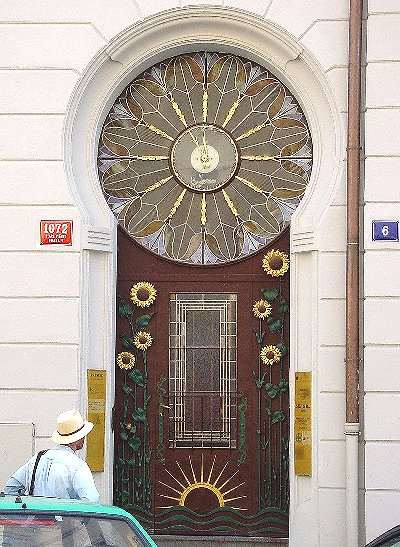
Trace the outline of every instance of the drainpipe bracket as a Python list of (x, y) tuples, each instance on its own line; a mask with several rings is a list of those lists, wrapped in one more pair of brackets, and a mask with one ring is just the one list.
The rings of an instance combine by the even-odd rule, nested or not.
[(363, 146), (359, 145), (361, 146), (348, 146), (347, 145), (346, 150), (350, 151), (354, 150), (358, 151), (363, 150)]

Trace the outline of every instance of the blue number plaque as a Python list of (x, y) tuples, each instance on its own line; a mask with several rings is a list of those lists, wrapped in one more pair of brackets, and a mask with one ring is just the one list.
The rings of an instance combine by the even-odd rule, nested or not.
[(372, 238), (374, 241), (378, 240), (395, 241), (399, 241), (399, 221), (384, 221), (372, 220)]

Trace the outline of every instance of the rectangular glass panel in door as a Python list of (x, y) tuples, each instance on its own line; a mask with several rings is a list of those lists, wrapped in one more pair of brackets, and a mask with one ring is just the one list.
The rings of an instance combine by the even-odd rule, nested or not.
[(218, 294), (204, 293), (178, 293), (170, 295), (169, 374), (169, 446), (176, 448), (215, 448), (236, 447), (237, 421), (237, 295), (222, 293)]

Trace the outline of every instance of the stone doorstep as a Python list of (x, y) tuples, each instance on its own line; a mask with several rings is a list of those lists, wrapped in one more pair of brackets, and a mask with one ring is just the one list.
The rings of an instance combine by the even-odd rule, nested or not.
[(215, 545), (219, 545), (222, 547), (235, 547), (236, 545), (240, 545), (240, 547), (250, 547), (255, 544), (266, 544), (270, 547), (288, 547), (288, 538), (282, 538), (250, 537), (222, 536), (185, 536), (163, 535), (154, 535), (153, 538), (159, 547), (171, 547), (175, 546), (182, 547), (208, 547), (210, 544)]

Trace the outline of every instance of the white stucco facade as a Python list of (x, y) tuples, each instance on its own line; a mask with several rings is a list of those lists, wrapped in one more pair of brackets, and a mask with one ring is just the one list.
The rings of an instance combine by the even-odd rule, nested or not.
[[(313, 477), (296, 477), (291, 467), (290, 547), (345, 546), (345, 374), (346, 138), (347, 98), (348, 0), (252, 0), (226, 0), (223, 4), (169, 0), (70, 0), (66, 2), (17, 0), (0, 6), (0, 70), (2, 77), (0, 96), (0, 360), (2, 366), (0, 432), (9, 436), (7, 423), (21, 424), (24, 450), (15, 439), (0, 454), (4, 464), (0, 477), (32, 451), (48, 448), (56, 414), (78, 405), (85, 411), (87, 367), (108, 370), (108, 391), (106, 471), (96, 477), (104, 501), (112, 501), (112, 434), (110, 426), (113, 391), (115, 266), (116, 262), (115, 222), (102, 197), (95, 171), (96, 139), (108, 107), (126, 82), (162, 56), (200, 47), (217, 47), (243, 53), (265, 64), (293, 90), (308, 119), (315, 147), (313, 174), (307, 194), (293, 218), (291, 233), (291, 378), (295, 371), (313, 371)], [(400, 377), (396, 369), (400, 341), (397, 320), (400, 291), (396, 276), (400, 259), (400, 244), (372, 242), (371, 219), (399, 220), (400, 202), (397, 179), (400, 162), (400, 41), (399, 34), (400, 10), (395, 0), (370, 0), (365, 15), (366, 40), (364, 244), (363, 304), (365, 359), (362, 436), (360, 442), (360, 545), (398, 523), (400, 467)], [(39, 222), (45, 218), (74, 220), (73, 246), (39, 246)]]
[(399, 498), (400, 443), (398, 402), (399, 396), (398, 354), (400, 340), (397, 324), (399, 297), (398, 285), (395, 281), (399, 249), (399, 243), (371, 242), (371, 220), (383, 216), (398, 219), (400, 210), (397, 168), (400, 152), (400, 145), (396, 129), (400, 114), (400, 94), (396, 82), (399, 77), (399, 46), (397, 30), (400, 19), (399, 8), (396, 2), (370, 0), (367, 30), (367, 47), (365, 140), (365, 279), (364, 323), (365, 333), (365, 370), (364, 374), (365, 386), (365, 464), (366, 536), (371, 539), (398, 521), (396, 508)]

